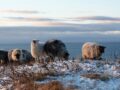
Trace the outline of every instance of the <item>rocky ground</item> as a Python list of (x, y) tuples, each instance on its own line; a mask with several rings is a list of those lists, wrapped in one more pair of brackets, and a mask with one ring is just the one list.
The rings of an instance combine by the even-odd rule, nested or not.
[[(14, 64), (6, 65), (1, 65), (0, 68), (0, 90), (12, 90), (19, 87), (20, 88), (26, 86), (24, 85), (28, 80), (29, 84), (32, 80), (36, 84), (41, 86), (38, 87), (43, 87), (40, 85), (44, 85), (49, 83), (50, 82), (58, 81), (62, 85), (65, 87), (69, 87), (69, 89), (64, 89), (67, 90), (120, 90), (120, 63), (116, 61), (117, 62), (111, 61), (110, 62), (104, 61), (97, 61), (99, 60), (92, 61), (88, 60), (84, 61), (76, 60), (70, 60), (66, 61), (59, 61), (48, 63), (40, 63), (24, 64), (18, 65)], [(33, 90), (46, 90), (38, 88), (36, 89)], [(19, 85), (16, 83), (23, 84), (21, 87), (21, 85), (17, 86), (15, 85)], [(23, 89), (26, 90), (30, 90), (28, 89)], [(15, 90), (19, 90), (21, 89), (17, 89)], [(58, 90), (60, 90), (59, 88)]]

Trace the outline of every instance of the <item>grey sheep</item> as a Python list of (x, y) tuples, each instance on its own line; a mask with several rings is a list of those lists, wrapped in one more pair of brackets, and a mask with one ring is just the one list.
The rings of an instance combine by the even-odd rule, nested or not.
[(12, 61), (13, 62), (17, 61), (20, 62), (26, 62), (32, 60), (32, 58), (31, 53), (26, 50), (20, 49), (13, 49), (14, 50), (10, 50), (8, 53), (8, 57), (10, 62)]

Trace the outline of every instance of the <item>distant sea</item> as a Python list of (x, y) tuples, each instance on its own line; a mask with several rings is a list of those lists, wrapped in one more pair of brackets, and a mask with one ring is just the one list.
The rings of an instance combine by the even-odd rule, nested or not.
[[(105, 43), (99, 43), (101, 44), (105, 46), (106, 46), (105, 52), (102, 57), (104, 58), (113, 59), (117, 57), (118, 58), (120, 58), (120, 42), (107, 42)], [(72, 59), (73, 58), (80, 58), (81, 56), (81, 50), (83, 43), (65, 43), (70, 54), (70, 58)], [(25, 49), (30, 51), (30, 43), (16, 43), (12, 44), (0, 44), (0, 50), (8, 50), (16, 48)]]

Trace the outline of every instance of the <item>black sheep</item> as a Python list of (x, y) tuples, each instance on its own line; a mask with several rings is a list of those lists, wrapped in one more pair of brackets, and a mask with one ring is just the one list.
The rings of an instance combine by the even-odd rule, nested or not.
[(69, 56), (69, 54), (64, 43), (62, 41), (58, 40), (49, 40), (44, 44), (43, 48), (43, 50), (49, 57), (50, 55), (51, 59), (54, 59), (55, 57), (59, 57), (58, 58), (63, 60), (63, 59), (67, 60)]
[(8, 61), (8, 51), (0, 50), (0, 63), (2, 64), (3, 63), (7, 63)]

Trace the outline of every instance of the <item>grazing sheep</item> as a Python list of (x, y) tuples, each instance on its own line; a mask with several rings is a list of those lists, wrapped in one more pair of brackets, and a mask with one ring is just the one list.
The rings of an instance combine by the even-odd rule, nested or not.
[(9, 62), (10, 61), (14, 61), (12, 62), (16, 61), (21, 62), (26, 62), (31, 60), (32, 58), (31, 54), (29, 54), (31, 53), (26, 50), (20, 49), (12, 49), (14, 50), (10, 50), (8, 53)]
[(55, 57), (59, 57), (57, 58), (64, 60), (62, 59), (66, 59), (67, 60), (69, 56), (69, 54), (64, 43), (62, 41), (58, 40), (48, 40), (44, 45), (43, 50), (47, 55), (51, 57), (51, 59), (53, 59), (54, 61)]
[(97, 60), (101, 59), (101, 56), (103, 52), (104, 54), (105, 47), (96, 43), (90, 42), (85, 43), (82, 47), (82, 58), (85, 59), (89, 59), (93, 60), (94, 59), (99, 59)]
[(44, 56), (43, 49), (43, 44), (41, 44), (40, 45), (39, 40), (33, 40), (31, 43), (31, 54), (33, 58), (37, 61), (38, 61)]
[(8, 51), (0, 50), (0, 64), (7, 63), (8, 61)]

